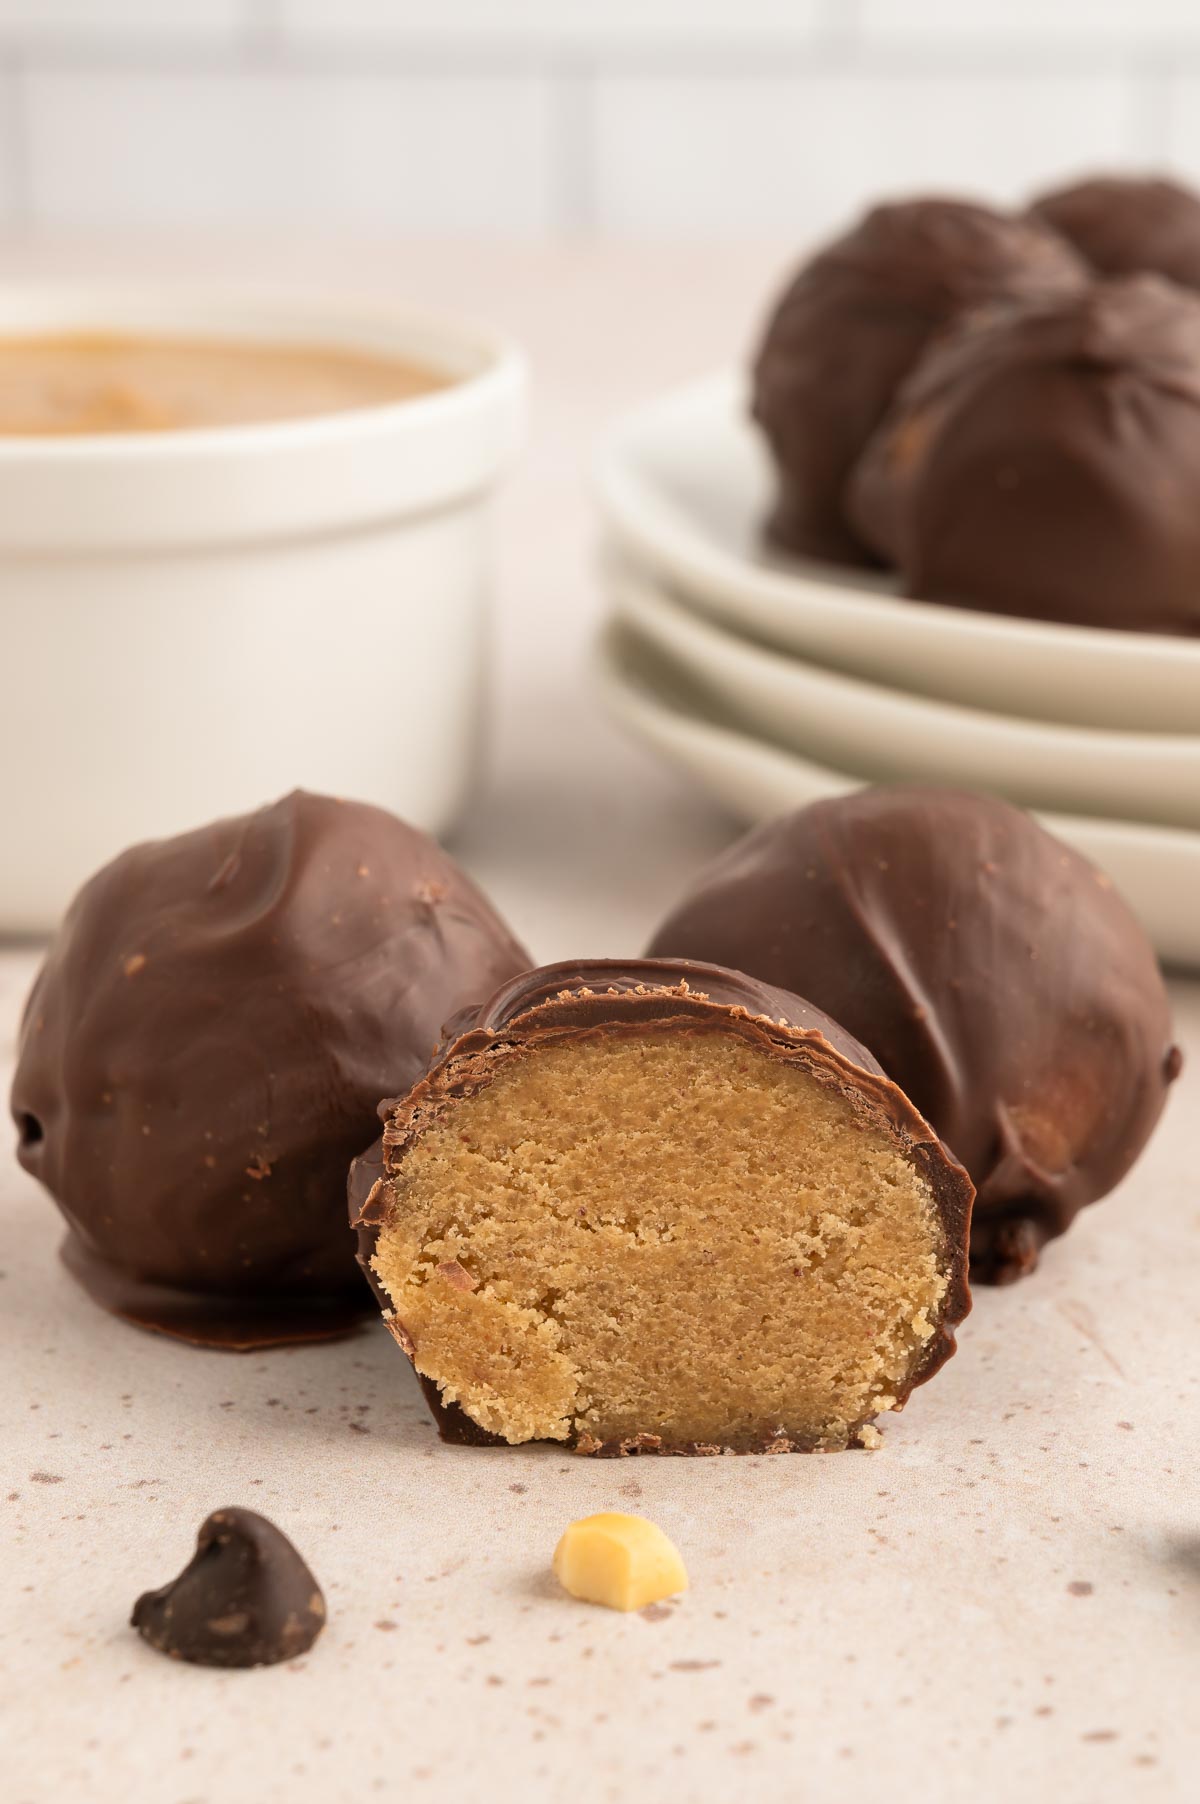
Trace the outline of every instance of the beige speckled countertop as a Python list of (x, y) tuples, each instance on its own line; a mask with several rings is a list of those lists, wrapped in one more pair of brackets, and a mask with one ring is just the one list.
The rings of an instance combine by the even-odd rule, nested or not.
[[(1200, 1497), (1195, 1458), (1200, 1229), (1195, 1140), (1200, 1113), (1200, 983), (1178, 981), (1173, 994), (1189, 1063), (1151, 1150), (1115, 1196), (1086, 1215), (1024, 1286), (980, 1294), (951, 1366), (886, 1427), (879, 1452), (808, 1458), (596, 1463), (544, 1449), (473, 1451), (440, 1447), (405, 1364), (380, 1326), (339, 1345), (243, 1357), (198, 1353), (110, 1321), (77, 1292), (57, 1262), (54, 1212), (4, 1152), (0, 1163), (0, 1408), (8, 1532), (0, 1570), (0, 1799), (7, 1804), (358, 1804), (377, 1795), (465, 1804), (783, 1799), (911, 1804), (1140, 1804), (1193, 1797), (1200, 1752)], [(533, 445), (503, 510), (498, 702), (488, 784), (455, 847), (542, 957), (632, 952), (690, 870), (730, 835), (730, 823), (610, 732), (578, 688), (582, 651), (595, 609), (583, 469), (594, 430), (637, 395), (723, 360), (748, 328), (779, 254), (444, 247), (419, 251), (425, 293), (505, 318), (531, 347), (540, 392)], [(327, 1590), (330, 1626), (308, 1657), (268, 1671), (221, 1674), (162, 1661), (125, 1627), (133, 1596), (181, 1567), (203, 1515), (227, 1502), (259, 1508), (293, 1536)], [(549, 1555), (567, 1520), (605, 1506), (646, 1512), (679, 1541), (694, 1589), (668, 1612), (625, 1618), (570, 1602), (549, 1579)], [(0, 949), (0, 1083), (6, 1089), (18, 1008), (38, 954)], [(12, 253), (10, 269), (83, 268), (78, 252)], [(363, 252), (357, 274), (378, 285), (396, 265)]]

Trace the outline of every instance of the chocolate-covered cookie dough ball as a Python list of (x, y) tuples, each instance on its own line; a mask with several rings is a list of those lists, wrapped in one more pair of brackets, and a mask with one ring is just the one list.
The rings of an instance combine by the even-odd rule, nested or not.
[(851, 484), (849, 509), (859, 531), (901, 571), (907, 591), (916, 597), (1017, 616), (1128, 630), (1192, 635), (1200, 633), (1200, 297), (1151, 275), (1102, 281), (1067, 297), (1003, 306), (966, 318), (928, 350), (858, 465)]
[(201, 1342), (249, 1345), (318, 1335), (345, 1326), (368, 1301), (345, 1216), (346, 1167), (378, 1131), (377, 1104), (423, 1071), (445, 1020), (530, 961), (479, 891), (433, 841), (380, 809), (299, 792), (255, 813), (127, 851), (89, 880), (72, 904), (33, 988), (23, 1019), (12, 1099), (21, 1163), (48, 1188), (70, 1223), (67, 1262), (99, 1299), (132, 1319)]
[(863, 1042), (966, 1166), (976, 1185), (971, 1268), (973, 1279), (1005, 1283), (1033, 1269), (1044, 1241), (1063, 1233), (1081, 1208), (1107, 1194), (1127, 1171), (1150, 1135), (1178, 1066), (1164, 984), (1145, 934), (1106, 876), (1019, 810), (1001, 801), (950, 790), (898, 787), (868, 789), (780, 817), (749, 833), (704, 873), (652, 937), (651, 955), (720, 960), (770, 983), (800, 991)]
[(844, 516), (843, 493), (849, 471), (931, 337), (964, 309), (996, 297), (1063, 292), (1084, 282), (1086, 269), (1072, 248), (1038, 221), (1010, 217), (962, 200), (922, 199), (877, 207), (802, 267), (773, 310), (756, 359), (753, 375), (753, 414), (768, 439), (779, 484), (768, 532), (783, 547), (817, 558), (871, 562), (871, 552)]
[(1200, 289), (1200, 193), (1181, 184), (1164, 178), (1107, 176), (1087, 179), (1039, 197), (1032, 205), (1031, 214), (1066, 238), (1095, 270), (1106, 275), (1154, 272), (1187, 287)]

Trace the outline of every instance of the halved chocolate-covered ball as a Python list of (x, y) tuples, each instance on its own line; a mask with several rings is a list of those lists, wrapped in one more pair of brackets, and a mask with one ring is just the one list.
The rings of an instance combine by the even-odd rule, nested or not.
[(1041, 196), (1031, 204), (1031, 214), (1066, 238), (1096, 271), (1105, 275), (1157, 273), (1189, 288), (1200, 289), (1200, 193), (1171, 179), (1143, 176), (1100, 176), (1083, 180)]
[(915, 1109), (848, 1033), (804, 1002), (731, 971), (671, 960), (552, 965), (516, 980), (455, 1023), (431, 1070), (385, 1112), (382, 1150), (351, 1171), (350, 1202), (364, 1263), (396, 1339), (416, 1366), (446, 1438), (468, 1442), (558, 1440), (587, 1453), (714, 1453), (843, 1447), (869, 1435), (871, 1418), (902, 1403), (953, 1351), (953, 1328), (970, 1306), (965, 1276), (971, 1184)]
[(898, 566), (910, 595), (964, 607), (1090, 626), (1190, 635), (1200, 633), (1200, 296), (1151, 275), (1104, 281), (1066, 297), (994, 307), (958, 322), (922, 359), (857, 466), (850, 488), (850, 512), (857, 528), (881, 555)]
[(434, 842), (379, 808), (298, 792), (258, 812), (126, 851), (89, 881), (74, 900), (37, 979), (24, 1013), (12, 1099), (21, 1163), (48, 1188), (71, 1225), (67, 1262), (98, 1299), (134, 1321), (201, 1342), (242, 1347), (344, 1330), (370, 1301), (359, 1276), (344, 1211), (346, 1165), (378, 1131), (377, 1102), (420, 1074), (448, 1016), (530, 962), (479, 890)]
[(1179, 1065), (1166, 994), (1153, 949), (1108, 877), (1016, 808), (994, 799), (948, 789), (871, 788), (779, 817), (747, 834), (703, 873), (654, 934), (650, 954), (727, 961), (768, 982), (801, 990), (865, 1043), (970, 1172), (977, 1189), (972, 1232), (972, 1278), (1006, 1283), (1034, 1268), (1044, 1242), (1064, 1232), (1081, 1208), (1107, 1194), (1132, 1165), (1155, 1125)]
[(843, 493), (850, 470), (931, 338), (963, 310), (997, 297), (1059, 293), (1085, 282), (1086, 268), (1071, 247), (1038, 220), (1008, 216), (963, 200), (928, 198), (879, 206), (802, 266), (774, 308), (757, 354), (753, 374), (753, 415), (767, 438), (776, 469), (777, 493), (768, 531), (784, 547), (816, 558), (869, 563), (877, 550), (846, 517)]

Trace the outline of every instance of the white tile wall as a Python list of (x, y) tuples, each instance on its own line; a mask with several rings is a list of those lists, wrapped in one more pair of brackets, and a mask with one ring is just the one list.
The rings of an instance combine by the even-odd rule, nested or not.
[(801, 43), (808, 41), (840, 6), (840, 0), (436, 0), (286, 0), (279, 0), (283, 29), (299, 38), (311, 36), (326, 42), (364, 39), (404, 42), (451, 41), (461, 45), (513, 45), (584, 49), (664, 43), (706, 44)]
[(18, 172), (24, 148), (21, 136), (21, 126), (16, 78), (0, 66), (0, 232), (9, 230), (19, 221)]
[(1020, 77), (973, 74), (946, 83), (934, 77), (836, 73), (777, 78), (616, 79), (600, 83), (596, 100), (596, 214), (602, 227), (641, 233), (793, 229), (801, 237), (825, 231), (879, 190), (978, 190), (1011, 201), (1051, 173), (1120, 160), (1131, 133), (1131, 97), (1119, 77)]
[(1200, 40), (1200, 9), (1195, 0), (859, 0), (858, 25), (866, 42), (908, 42), (942, 49), (962, 44), (1001, 43), (1042, 47), (1054, 42), (1086, 51), (1097, 43), (1121, 43), (1135, 47)]
[(1174, 165), (1200, 186), (1200, 69), (1193, 74), (1176, 77), (1170, 84), (1168, 90), (1170, 129)]
[(1200, 0), (0, 0), (0, 229), (218, 227), (536, 232), (595, 228), (661, 235), (824, 232), (870, 196), (928, 185), (1012, 196), (1090, 164), (1164, 164), (1200, 176)]
[(195, 74), (173, 70), (123, 74), (71, 71), (29, 77), (29, 202), (34, 219), (51, 227), (82, 227), (99, 220), (116, 226), (406, 228), (528, 233), (549, 228), (552, 168), (546, 86), (535, 78), (454, 77), (449, 79), (265, 73)]
[(0, 0), (0, 40), (43, 41), (48, 37), (82, 45), (109, 42), (160, 42), (164, 40), (210, 40), (233, 39), (244, 29), (249, 9), (243, 0)]

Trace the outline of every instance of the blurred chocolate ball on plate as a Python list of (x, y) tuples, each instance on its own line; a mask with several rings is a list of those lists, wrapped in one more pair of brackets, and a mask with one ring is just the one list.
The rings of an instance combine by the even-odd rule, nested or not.
[(1171, 179), (1145, 176), (1100, 176), (1083, 180), (1039, 197), (1031, 204), (1031, 216), (1050, 226), (1073, 245), (1094, 270), (1105, 275), (1157, 273), (1187, 287), (1200, 289), (1200, 193)]
[(1102, 281), (1068, 295), (996, 305), (964, 318), (928, 349), (854, 471), (849, 508), (857, 529), (881, 556), (897, 565), (909, 595), (991, 612), (1096, 627), (1186, 635), (1200, 634), (1200, 297), (1152, 275)]
[(931, 337), (965, 309), (999, 297), (1068, 293), (1086, 280), (1086, 267), (1068, 244), (1038, 220), (1009, 216), (963, 200), (931, 198), (881, 205), (803, 265), (776, 304), (755, 359), (752, 411), (767, 440), (776, 470), (777, 494), (767, 530), (784, 549), (834, 561), (871, 562), (873, 551), (844, 515), (844, 488), (850, 469)]

